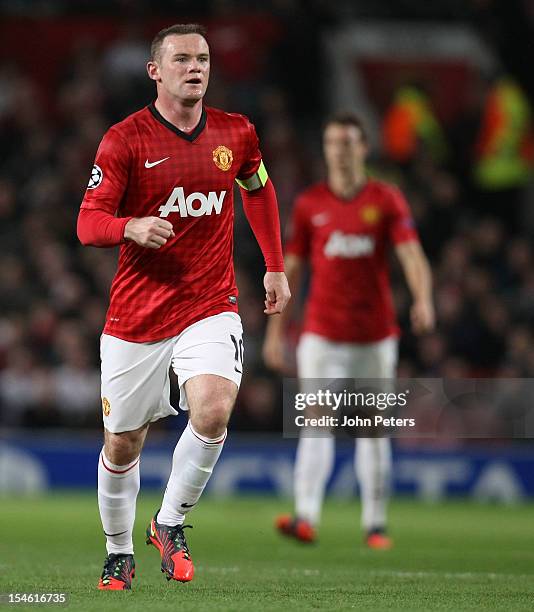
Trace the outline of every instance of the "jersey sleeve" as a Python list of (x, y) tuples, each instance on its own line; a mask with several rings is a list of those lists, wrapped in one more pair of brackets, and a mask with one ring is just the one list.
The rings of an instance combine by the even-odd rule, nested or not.
[(418, 236), (414, 221), (408, 204), (401, 191), (396, 188), (392, 188), (390, 192), (390, 204), (389, 225), (388, 229), (390, 241), (394, 244), (411, 241), (418, 241)]
[(81, 209), (102, 210), (114, 215), (120, 204), (128, 183), (131, 160), (131, 151), (127, 144), (117, 130), (111, 128), (103, 137), (98, 149), (86, 192), (81, 205)]
[(299, 197), (295, 202), (291, 215), (289, 223), (286, 229), (285, 249), (286, 253), (296, 255), (304, 259), (308, 257), (310, 252), (311, 236), (309, 220), (305, 205), (305, 198)]
[(264, 256), (267, 271), (278, 272), (284, 272), (284, 267), (280, 231), (280, 226), (276, 194), (272, 183), (269, 179), (265, 186), (251, 191), (241, 189), (244, 210), (247, 218)]
[(240, 168), (236, 178), (236, 181), (241, 188), (247, 191), (252, 191), (261, 187), (264, 187), (268, 179), (268, 174), (262, 160), (261, 152), (259, 146), (259, 141), (254, 125), (247, 120), (248, 139), (249, 143), (247, 152), (243, 163)]

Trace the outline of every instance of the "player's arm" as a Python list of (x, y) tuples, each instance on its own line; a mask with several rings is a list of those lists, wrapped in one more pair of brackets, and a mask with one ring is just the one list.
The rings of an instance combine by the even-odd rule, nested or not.
[[(266, 365), (274, 370), (283, 372), (286, 366), (284, 349), (285, 345), (285, 334), (291, 315), (291, 302), (278, 317), (270, 317), (268, 321), (263, 345), (262, 354)], [(301, 285), (302, 273), (304, 268), (305, 262), (301, 257), (290, 253), (285, 256), (284, 260), (287, 279), (291, 295), (295, 296), (299, 294)]]
[(262, 252), (265, 262), (267, 271), (264, 277), (264, 284), (266, 295), (264, 312), (268, 315), (278, 314), (283, 311), (291, 296), (284, 270), (277, 199), (275, 191), (262, 160), (257, 137), (253, 126), (249, 122), (248, 126), (250, 143), (249, 152), (245, 161), (241, 167), (236, 180), (240, 189), (245, 214)]
[(262, 252), (267, 270), (264, 277), (264, 284), (266, 295), (264, 312), (269, 315), (282, 313), (291, 296), (286, 276), (284, 272), (284, 264), (282, 252), (278, 207), (274, 187), (265, 172), (265, 184), (249, 190), (245, 181), (238, 180), (240, 187), (245, 214)]
[(400, 262), (406, 281), (411, 293), (413, 301), (410, 312), (412, 328), (414, 332), (418, 334), (430, 331), (434, 328), (435, 318), (432, 296), (432, 279), (430, 266), (421, 246), (416, 239), (396, 244), (395, 252)]
[(434, 308), (432, 298), (432, 278), (429, 264), (421, 246), (409, 206), (402, 193), (395, 187), (391, 187), (389, 191), (389, 239), (395, 247), (395, 251), (400, 263), (412, 297), (412, 305), (410, 314), (413, 331), (418, 334), (433, 330), (435, 320)]
[(114, 129), (107, 132), (99, 146), (90, 180), (80, 210), (77, 223), (77, 234), (81, 243), (86, 246), (109, 247), (116, 246), (126, 241), (131, 240), (144, 247), (157, 249), (164, 245), (170, 237), (174, 235), (172, 225), (167, 221), (157, 217), (137, 218), (115, 216), (128, 183), (131, 160), (131, 151), (122, 138)]

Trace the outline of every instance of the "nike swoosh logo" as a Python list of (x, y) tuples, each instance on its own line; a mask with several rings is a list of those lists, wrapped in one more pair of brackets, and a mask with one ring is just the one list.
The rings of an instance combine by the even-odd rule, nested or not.
[(196, 504), (192, 504), (182, 503), (181, 506), (183, 508), (190, 508), (194, 506)]
[(145, 168), (149, 169), (171, 158), (169, 157), (171, 156), (164, 158), (153, 162), (149, 162), (148, 159), (146, 159), (145, 164)]
[(127, 533), (127, 530), (122, 532), (111, 534), (109, 534), (104, 531), (105, 536), (110, 537), (118, 536), (123, 534)]

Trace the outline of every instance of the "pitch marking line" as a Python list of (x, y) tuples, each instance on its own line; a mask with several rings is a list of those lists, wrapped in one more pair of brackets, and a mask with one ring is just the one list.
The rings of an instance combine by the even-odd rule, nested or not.
[(237, 573), (241, 571), (239, 567), (235, 566), (223, 567), (225, 566), (216, 567), (218, 566), (204, 566), (200, 565), (195, 567), (195, 570), (203, 572), (211, 573), (224, 574), (228, 574)]
[(489, 579), (493, 580), (500, 579), (524, 579), (532, 580), (534, 575), (530, 574), (511, 574), (491, 572), (451, 572), (429, 571), (409, 571), (385, 570), (365, 571), (359, 572), (379, 576), (390, 576), (400, 578), (434, 578), (463, 579), (467, 580), (478, 579)]

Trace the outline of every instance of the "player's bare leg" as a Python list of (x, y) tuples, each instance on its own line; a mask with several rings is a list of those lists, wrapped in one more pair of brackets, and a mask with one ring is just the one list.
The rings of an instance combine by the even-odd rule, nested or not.
[(140, 454), (148, 429), (148, 424), (136, 430), (116, 434), (105, 430), (105, 443), (99, 458), (98, 475), (98, 502), (101, 519), (106, 539), (107, 556), (98, 587), (103, 590), (125, 590), (130, 588), (135, 571), (132, 534), (135, 517), (136, 501), (140, 486), (139, 467)]
[(359, 483), (362, 508), (362, 525), (365, 535), (366, 544), (371, 548), (380, 549), (389, 549), (392, 545), (392, 541), (386, 533), (387, 511), (387, 505), (389, 498), (392, 462), (391, 455), (391, 441), (387, 438), (359, 438), (356, 444), (355, 461), (356, 474)]
[(129, 463), (139, 457), (148, 431), (149, 424), (148, 423), (140, 428), (133, 431), (128, 431), (116, 434), (104, 429), (104, 448), (105, 454), (109, 461), (118, 465)]
[(235, 383), (222, 377), (209, 374), (194, 376), (185, 383), (185, 390), (190, 412), (190, 420), (176, 446), (173, 456), (173, 466), (160, 510), (152, 520), (147, 532), (147, 543), (155, 545), (160, 552), (162, 560), (162, 571), (166, 572), (167, 578), (185, 582), (193, 579), (194, 569), (183, 531), (183, 525), (186, 513), (196, 505), (211, 475), (213, 469), (220, 455), (226, 436), (226, 427), (236, 399), (238, 389)]

